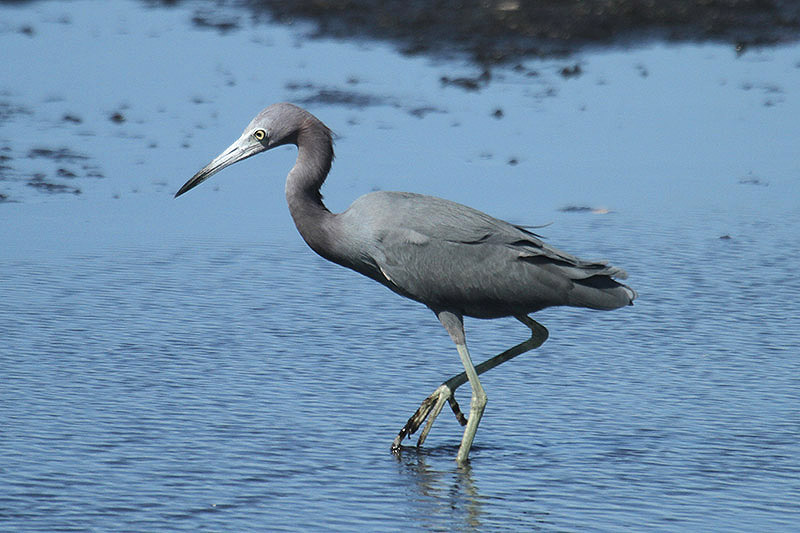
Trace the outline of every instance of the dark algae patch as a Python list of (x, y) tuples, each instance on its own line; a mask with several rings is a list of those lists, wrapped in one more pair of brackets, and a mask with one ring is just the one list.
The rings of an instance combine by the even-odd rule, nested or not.
[(55, 161), (61, 161), (74, 162), (90, 159), (86, 155), (77, 153), (65, 147), (56, 149), (43, 147), (35, 147), (30, 150), (27, 157), (31, 159), (43, 158)]
[[(9, 166), (7, 168), (10, 180), (23, 181), (29, 187), (41, 192), (51, 194), (72, 194), (77, 195), (82, 193), (81, 189), (75, 185), (61, 182), (60, 180), (72, 181), (78, 178), (85, 177), (102, 178), (103, 174), (97, 167), (90, 163), (89, 156), (74, 151), (66, 147), (54, 148), (40, 146), (32, 148), (27, 152), (27, 158), (33, 160), (42, 160), (51, 163), (54, 169), (52, 173), (38, 171), (26, 176), (14, 170)], [(10, 156), (6, 156), (10, 162)]]
[(81, 190), (76, 187), (64, 184), (51, 182), (47, 180), (44, 174), (37, 173), (27, 181), (27, 185), (36, 189), (42, 192), (51, 193), (60, 193), (81, 194)]

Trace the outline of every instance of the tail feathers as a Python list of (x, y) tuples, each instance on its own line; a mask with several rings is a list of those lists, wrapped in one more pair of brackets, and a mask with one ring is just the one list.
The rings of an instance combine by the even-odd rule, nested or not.
[(573, 279), (573, 289), (570, 294), (569, 305), (604, 310), (609, 310), (633, 304), (637, 294), (635, 290), (628, 286), (618, 282), (605, 275), (595, 275), (582, 279)]
[(603, 261), (585, 261), (551, 248), (547, 248), (548, 255), (538, 255), (527, 253), (521, 254), (520, 258), (527, 263), (537, 265), (542, 269), (551, 273), (563, 280), (565, 278), (571, 282), (571, 288), (566, 295), (566, 301), (562, 300), (557, 305), (565, 305), (604, 310), (609, 310), (631, 305), (637, 296), (637, 291), (611, 278), (627, 279), (627, 272), (621, 268), (610, 265)]

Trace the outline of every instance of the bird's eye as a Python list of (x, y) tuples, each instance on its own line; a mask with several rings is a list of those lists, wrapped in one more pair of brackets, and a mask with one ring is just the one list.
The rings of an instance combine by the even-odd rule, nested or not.
[(254, 136), (256, 140), (261, 141), (265, 139), (266, 137), (266, 133), (263, 129), (259, 129), (254, 132), (253, 135)]

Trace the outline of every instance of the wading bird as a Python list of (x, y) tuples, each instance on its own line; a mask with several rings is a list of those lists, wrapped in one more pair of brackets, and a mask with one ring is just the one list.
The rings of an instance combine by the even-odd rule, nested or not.
[[(449, 403), (460, 423), (466, 426), (456, 459), (460, 465), (466, 461), (488, 398), (477, 375), (540, 345), (549, 337), (547, 329), (527, 315), (550, 306), (572, 306), (608, 310), (631, 305), (637, 292), (611, 278), (626, 278), (625, 271), (602, 262), (584, 261), (548, 245), (527, 229), (492, 217), (475, 209), (439, 198), (412, 193), (379, 191), (360, 196), (346, 211), (334, 215), (323, 204), (320, 189), (329, 172), (334, 155), (331, 131), (317, 118), (305, 110), (289, 103), (278, 103), (261, 111), (232, 145), (186, 182), (174, 196), (180, 196), (227, 166), (280, 145), (295, 144), (299, 153), (285, 183), (286, 200), (298, 231), (310, 247), (322, 257), (367, 276), (399, 294), (428, 306), (437, 316), (455, 344), (466, 372), (451, 377), (426, 398), (394, 439), (392, 450), (399, 453), (401, 441), (427, 421), (416, 445), (422, 444), (445, 402)], [(466, 345), (463, 316), (482, 318), (514, 317), (531, 329), (531, 338), (474, 367)], [(453, 396), (455, 390), (469, 380), (472, 394), (468, 420), (463, 416)]]

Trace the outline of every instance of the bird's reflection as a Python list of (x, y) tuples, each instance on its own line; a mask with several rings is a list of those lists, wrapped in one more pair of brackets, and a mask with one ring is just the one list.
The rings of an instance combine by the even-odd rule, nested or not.
[(484, 500), (474, 479), (472, 469), (469, 463), (458, 465), (451, 459), (458, 446), (443, 446), (435, 448), (419, 449), (415, 447), (404, 447), (397, 457), (401, 472), (413, 481), (412, 490), (418, 497), (413, 499), (420, 507), (418, 516), (427, 517), (428, 525), (436, 529), (439, 524), (447, 530), (462, 531), (480, 530), (482, 522)]

